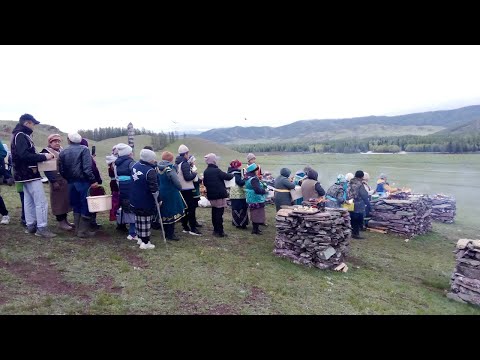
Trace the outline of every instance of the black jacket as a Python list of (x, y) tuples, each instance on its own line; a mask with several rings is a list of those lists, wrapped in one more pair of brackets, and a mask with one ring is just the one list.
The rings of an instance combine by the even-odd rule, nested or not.
[(60, 153), (59, 170), (61, 175), (70, 183), (78, 181), (86, 181), (92, 184), (96, 182), (96, 179), (93, 173), (92, 166), (92, 159), (89, 150), (86, 146), (74, 143)]
[(207, 194), (207, 198), (210, 200), (214, 200), (219, 199), (228, 198), (228, 195), (224, 180), (230, 180), (235, 176), (232, 174), (228, 174), (219, 169), (217, 165), (209, 164), (207, 168), (204, 172), (203, 183), (206, 188)]
[(42, 178), (38, 170), (37, 163), (42, 162), (47, 160), (46, 155), (37, 153), (33, 141), (30, 136), (33, 131), (29, 128), (19, 123), (16, 126), (12, 132), (13, 135), (11, 144), (11, 148), (13, 163), (14, 178), (16, 182), (25, 182)]

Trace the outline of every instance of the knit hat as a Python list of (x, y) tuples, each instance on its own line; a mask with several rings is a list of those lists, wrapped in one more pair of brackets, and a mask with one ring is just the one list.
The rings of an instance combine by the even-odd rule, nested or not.
[(362, 170), (358, 170), (357, 172), (356, 170), (355, 177), (356, 178), (363, 178), (364, 176), (364, 172)]
[(82, 136), (77, 133), (71, 133), (67, 136), (70, 141), (70, 142), (79, 144), (82, 140)]
[(290, 176), (291, 172), (291, 170), (287, 168), (283, 168), (280, 170), (280, 174), (283, 176), (288, 178)]
[(341, 183), (347, 182), (347, 181), (344, 175), (343, 174), (339, 174), (338, 176), (337, 174), (337, 178), (336, 182), (340, 184)]
[(217, 159), (218, 159), (216, 155), (214, 153), (210, 153), (204, 156), (206, 164), (208, 165), (211, 164), (216, 165)]
[(314, 180), (318, 181), (318, 172), (312, 169), (310, 169), (309, 171), (308, 169), (307, 176), (308, 178)]
[(109, 165), (114, 162), (117, 158), (115, 155), (111, 154), (112, 155), (107, 155), (106, 157), (106, 161), (107, 165)]
[(249, 161), (253, 159), (256, 159), (256, 157), (253, 153), (249, 153), (246, 158), (248, 162)]
[(32, 121), (35, 125), (40, 124), (40, 122), (34, 118), (31, 114), (24, 114), (19, 118), (19, 122), (22, 124), (27, 121)]
[(53, 134), (49, 135), (47, 139), (49, 145), (53, 140), (60, 140), (61, 142), (61, 136), (58, 134)]
[(140, 152), (140, 159), (145, 162), (149, 162), (149, 163), (156, 159), (156, 153), (151, 150), (146, 149), (142, 149)]
[(187, 146), (183, 144), (181, 144), (178, 149), (179, 156), (180, 155), (182, 155), (188, 152), (189, 152), (189, 150)]
[(256, 163), (253, 163), (251, 164), (246, 168), (247, 172), (251, 172), (257, 170), (258, 167)]
[(129, 146), (129, 145), (122, 143), (118, 143), (120, 144), (117, 144), (116, 148), (118, 151), (118, 155), (121, 156), (125, 156), (130, 155), (133, 151), (132, 147)]
[(164, 160), (171, 162), (173, 162), (174, 158), (174, 157), (173, 153), (166, 151), (164, 151), (161, 156), (161, 159)]
[(308, 171), (312, 169), (308, 164), (303, 170), (303, 171), (305, 174), (309, 172)]
[(85, 146), (87, 147), (89, 146), (88, 141), (84, 138), (82, 138), (82, 141), (81, 139), (80, 144)]
[(381, 179), (386, 180), (387, 178), (386, 174), (382, 173), (381, 173), (379, 177)]
[(355, 176), (351, 173), (347, 173), (345, 176), (346, 181), (348, 182)]
[(193, 164), (196, 160), (196, 158), (192, 155), (190, 155), (187, 161), (189, 164)]
[(366, 172), (364, 172), (364, 177), (362, 178), (366, 181), (369, 181), (370, 179), (370, 177), (368, 173)]
[(242, 164), (239, 160), (235, 159), (237, 160), (233, 160), (230, 164), (230, 167), (236, 169), (241, 167), (242, 165)]

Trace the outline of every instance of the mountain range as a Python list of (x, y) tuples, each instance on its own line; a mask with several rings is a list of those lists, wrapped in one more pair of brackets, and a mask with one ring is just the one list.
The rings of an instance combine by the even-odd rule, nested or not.
[(324, 119), (302, 120), (278, 127), (263, 126), (259, 127), (243, 127), (239, 126), (227, 128), (212, 129), (201, 133), (196, 136), (212, 141), (225, 144), (266, 143), (280, 141), (289, 142), (316, 141), (353, 138), (364, 138), (378, 136), (384, 137), (389, 136), (443, 134), (453, 133), (457, 135), (475, 132), (480, 132), (480, 104), (452, 110), (445, 110), (417, 113), (395, 116), (374, 116), (340, 119)]

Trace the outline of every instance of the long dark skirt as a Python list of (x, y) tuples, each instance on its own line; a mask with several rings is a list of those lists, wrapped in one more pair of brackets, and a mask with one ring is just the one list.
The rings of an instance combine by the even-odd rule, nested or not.
[(232, 224), (237, 227), (245, 227), (249, 224), (248, 211), (248, 204), (246, 203), (246, 199), (231, 199), (232, 215)]
[[(263, 224), (266, 222), (266, 217), (265, 210), (264, 206), (258, 207), (249, 206), (250, 210), (250, 215), (252, 223)], [(254, 205), (259, 205), (257, 204), (251, 204)]]

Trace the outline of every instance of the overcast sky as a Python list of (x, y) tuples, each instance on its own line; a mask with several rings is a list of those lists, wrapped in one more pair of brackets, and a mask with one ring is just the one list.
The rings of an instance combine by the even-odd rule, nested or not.
[(54, 125), (66, 132), (110, 126), (125, 126), (131, 121), (135, 126), (157, 131), (174, 131), (205, 130), (216, 127), (243, 126), (278, 126), (305, 119), (328, 119), (377, 115), (396, 115), (415, 112), (456, 108), (480, 103), (480, 46), (158, 46), (2, 46), (0, 48), (0, 120), (17, 120), (22, 113), (30, 113), (43, 123)]

